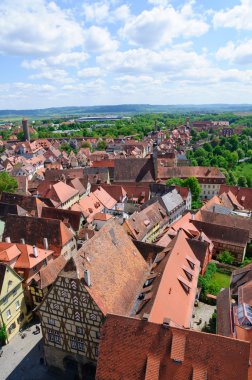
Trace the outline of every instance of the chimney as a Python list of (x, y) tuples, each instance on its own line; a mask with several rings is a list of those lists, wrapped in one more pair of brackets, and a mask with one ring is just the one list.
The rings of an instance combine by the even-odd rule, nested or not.
[(85, 270), (84, 273), (84, 279), (86, 283), (86, 284), (89, 288), (91, 285), (90, 271), (89, 270)]
[(21, 238), (20, 241), (21, 244), (25, 244), (25, 239), (23, 238)]
[(48, 239), (47, 238), (43, 238), (44, 249), (47, 250), (48, 250)]
[(144, 312), (142, 319), (146, 321), (148, 321), (149, 317), (149, 314), (145, 313)]
[(164, 317), (162, 326), (167, 329), (170, 327), (170, 318), (165, 318)]
[(11, 241), (10, 237), (6, 237), (5, 240), (6, 243), (11, 243)]
[(36, 245), (33, 245), (33, 254), (36, 259), (38, 257), (38, 253)]
[(194, 220), (195, 219), (195, 215), (193, 213), (192, 215), (192, 220)]
[(87, 241), (89, 238), (89, 236), (87, 232), (85, 234), (85, 240)]

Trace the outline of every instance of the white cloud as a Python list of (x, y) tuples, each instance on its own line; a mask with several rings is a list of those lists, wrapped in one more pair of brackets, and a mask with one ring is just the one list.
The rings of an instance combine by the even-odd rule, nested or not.
[(94, 77), (98, 77), (102, 75), (102, 70), (98, 67), (88, 67), (78, 71), (78, 73), (77, 73), (79, 77), (85, 77), (83, 78)]
[(71, 66), (78, 67), (79, 64), (84, 62), (88, 59), (89, 55), (87, 53), (83, 52), (71, 52), (67, 53), (62, 53), (58, 55), (45, 58), (32, 60), (30, 61), (26, 60), (22, 62), (22, 67), (23, 67), (27, 69), (38, 69), (45, 68), (49, 66)]
[(92, 23), (93, 22), (97, 24), (104, 23), (104, 22), (111, 23), (119, 21), (124, 21), (129, 17), (130, 13), (129, 6), (124, 4), (113, 9), (113, 1), (112, 3), (107, 0), (98, 2), (86, 3), (83, 4), (83, 9), (86, 22)]
[(35, 79), (44, 79), (60, 83), (69, 83), (73, 82), (73, 79), (69, 77), (68, 73), (64, 70), (60, 69), (52, 69), (46, 68), (48, 69), (43, 70), (39, 73), (31, 75), (30, 76), (29, 78), (34, 80)]
[(234, 28), (238, 30), (252, 30), (252, 0), (241, 0), (239, 5), (237, 5), (232, 8), (225, 9), (218, 12), (214, 14), (213, 21), (214, 27), (218, 28), (223, 27), (227, 27)]
[(217, 59), (221, 59), (230, 61), (231, 62), (236, 64), (245, 65), (252, 64), (252, 39), (246, 41), (236, 45), (231, 41), (229, 41), (226, 45), (226, 46), (219, 48), (216, 54)]
[(2, 16), (0, 19), (0, 51), (2, 54), (17, 55), (49, 55), (71, 50), (73, 48), (82, 45), (83, 39), (83, 34), (82, 29), (77, 22), (73, 20), (68, 12), (61, 9), (57, 6), (55, 2), (48, 2), (44, 0), (2, 0), (0, 4), (0, 13)]
[(171, 43), (174, 38), (185, 37), (200, 36), (208, 31), (208, 26), (201, 16), (194, 13), (192, 6), (194, 2), (191, 2), (184, 5), (180, 10), (176, 10), (172, 5), (168, 5), (166, 8), (162, 7), (155, 7), (150, 10), (145, 10), (137, 16), (131, 17), (120, 31), (120, 35), (129, 41), (130, 43), (144, 47), (153, 48), (159, 48), (169, 43)]
[(109, 16), (109, 4), (106, 2), (97, 2), (90, 4), (84, 3), (83, 6), (84, 13), (86, 21), (91, 22), (95, 21), (93, 22), (99, 23), (105, 21)]
[(170, 0), (148, 0), (148, 3), (155, 5), (166, 6), (168, 5), (169, 1)]
[(184, 49), (174, 48), (163, 50), (158, 52), (147, 49), (137, 48), (139, 49), (132, 49), (124, 52), (118, 51), (97, 57), (97, 63), (102, 67), (106, 68), (107, 71), (132, 75), (137, 75), (149, 73), (164, 73), (171, 74), (188, 67), (193, 67), (198, 68), (208, 66), (208, 62), (204, 55), (200, 55), (192, 51), (188, 51)]
[(90, 52), (96, 53), (116, 50), (118, 46), (118, 42), (114, 39), (113, 40), (109, 32), (106, 28), (102, 28), (97, 26), (91, 26), (90, 28), (85, 31), (85, 46), (87, 51)]

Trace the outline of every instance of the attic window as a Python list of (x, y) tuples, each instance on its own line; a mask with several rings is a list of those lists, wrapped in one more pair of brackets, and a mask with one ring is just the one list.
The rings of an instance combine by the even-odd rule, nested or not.
[(186, 274), (187, 277), (189, 281), (192, 281), (193, 277), (194, 276), (185, 269), (183, 269), (185, 274)]
[(194, 270), (195, 268), (195, 264), (187, 258), (187, 261), (191, 269)]
[(183, 289), (187, 295), (190, 293), (190, 287), (181, 280), (179, 280), (180, 283)]

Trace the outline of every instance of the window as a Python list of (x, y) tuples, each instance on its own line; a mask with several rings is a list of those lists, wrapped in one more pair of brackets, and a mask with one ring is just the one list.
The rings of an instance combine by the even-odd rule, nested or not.
[(16, 295), (17, 291), (17, 288), (15, 288), (14, 290), (13, 288), (12, 294), (13, 296)]
[(37, 265), (36, 265), (32, 268), (33, 272), (37, 272), (38, 270)]
[(17, 322), (20, 323), (24, 320), (24, 315), (22, 312), (18, 318), (17, 317)]
[(2, 303), (5, 304), (7, 303), (8, 299), (8, 297), (4, 297), (2, 300)]
[(71, 344), (71, 348), (73, 349), (77, 349), (77, 341), (76, 337), (72, 336), (71, 336), (70, 340)]
[(98, 330), (96, 333), (96, 339), (100, 339), (100, 332)]
[(47, 259), (44, 259), (42, 263), (44, 267), (45, 266), (47, 265)]
[(192, 281), (193, 275), (186, 270), (184, 268), (184, 271), (189, 281)]
[(186, 293), (187, 294), (189, 294), (190, 290), (190, 287), (183, 282), (184, 281), (179, 281), (183, 289)]
[(191, 269), (194, 270), (195, 266), (195, 264), (193, 262), (188, 259), (187, 260), (188, 264), (189, 264)]
[(53, 319), (48, 318), (48, 324), (53, 325), (55, 325), (55, 320)]
[(6, 313), (7, 318), (8, 320), (11, 316), (11, 312), (9, 308)]
[(20, 307), (20, 302), (18, 299), (15, 304), (16, 309), (17, 311)]
[(77, 334), (83, 335), (83, 331), (82, 327), (78, 326), (76, 326), (76, 330)]
[(84, 344), (82, 339), (78, 338), (78, 350), (80, 351), (84, 351)]
[(51, 342), (53, 342), (57, 344), (61, 344), (61, 337), (58, 331), (56, 331), (48, 329), (48, 340)]

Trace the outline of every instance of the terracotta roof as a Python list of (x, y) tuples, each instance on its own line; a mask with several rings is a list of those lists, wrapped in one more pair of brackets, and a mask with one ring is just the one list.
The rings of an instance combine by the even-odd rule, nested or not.
[(84, 194), (86, 191), (86, 190), (81, 181), (79, 178), (73, 178), (75, 179), (71, 179), (67, 180), (67, 185), (68, 185), (79, 191), (80, 196)]
[(44, 181), (39, 184), (39, 185), (37, 189), (38, 194), (43, 197), (48, 198), (52, 200), (61, 204), (66, 202), (70, 199), (77, 195), (79, 191), (61, 181), (55, 183), (48, 181)]
[(73, 238), (72, 232), (65, 226), (63, 222), (55, 219), (51, 219), (31, 217), (11, 215), (8, 215), (6, 219), (5, 230), (4, 228), (3, 239), (10, 236), (11, 242), (19, 243), (21, 238), (24, 239), (26, 244), (36, 245), (42, 249), (44, 247), (43, 238), (47, 238), (48, 240), (49, 249), (53, 250), (55, 253), (59, 254), (63, 246)]
[(21, 254), (21, 252), (18, 248), (16, 244), (3, 242), (0, 242), (0, 261), (7, 262), (11, 261), (16, 258)]
[(249, 359), (249, 343), (220, 336), (172, 327), (165, 328), (164, 326), (146, 321), (115, 315), (108, 315), (102, 333), (99, 356), (96, 374), (96, 380), (116, 380), (120, 379), (129, 380), (142, 380), (149, 379), (152, 374), (154, 379), (163, 380), (201, 380), (205, 379), (214, 380), (227, 380), (247, 379)]
[(53, 251), (49, 250), (46, 250), (36, 247), (36, 252), (37, 250), (38, 257), (35, 257), (33, 251), (33, 246), (26, 244), (16, 244), (17, 248), (19, 249), (21, 253), (17, 260), (15, 264), (15, 269), (30, 269), (32, 268), (45, 259), (53, 254)]
[(41, 269), (40, 274), (40, 288), (43, 289), (47, 287), (53, 283), (56, 279), (61, 270), (63, 269), (66, 263), (66, 261), (65, 257), (61, 255), (52, 261), (45, 267)]
[(92, 191), (95, 191), (98, 187), (102, 187), (108, 194), (118, 202), (120, 202), (126, 195), (126, 191), (123, 186), (115, 184), (100, 184), (102, 185), (93, 184), (91, 188)]
[(250, 239), (252, 239), (252, 220), (248, 218), (245, 218), (233, 215), (227, 215), (216, 213), (206, 211), (202, 211), (198, 212), (196, 216), (196, 220), (224, 226), (231, 227), (234, 229), (238, 228), (241, 229), (248, 230)]
[(85, 287), (104, 314), (109, 312), (118, 313), (124, 315), (129, 315), (142, 286), (148, 270), (148, 267), (144, 260), (127, 234), (119, 224), (112, 218), (89, 240), (85, 243), (72, 260), (72, 264), (65, 267), (60, 276), (72, 277), (77, 275), (83, 279), (84, 270), (89, 270), (91, 279), (91, 287)]
[(231, 191), (235, 196), (238, 201), (245, 209), (252, 210), (252, 188), (246, 188), (242, 187), (225, 185), (221, 185), (220, 189), (219, 194), (221, 194), (225, 192)]
[(249, 241), (249, 232), (250, 231), (239, 228), (235, 228), (222, 225), (205, 222), (194, 220), (192, 222), (198, 230), (202, 230), (212, 241), (225, 242), (230, 244), (237, 245), (242, 247), (246, 247), (246, 246)]
[(56, 219), (60, 220), (67, 225), (69, 225), (73, 228), (74, 232), (79, 230), (82, 217), (82, 213), (78, 211), (68, 210), (58, 208), (48, 207), (43, 207), (41, 217), (51, 219)]
[(217, 295), (217, 334), (229, 337), (233, 337), (232, 333), (231, 312), (231, 301), (230, 290), (231, 289), (227, 288), (223, 290)]
[(8, 214), (21, 215), (29, 215), (29, 213), (21, 207), (18, 205), (1, 202), (0, 203), (0, 218), (5, 218)]
[(158, 166), (158, 170), (157, 177), (159, 179), (166, 179), (175, 177), (176, 178), (181, 178), (196, 177), (201, 183), (201, 179), (216, 179), (217, 183), (224, 183), (225, 179), (225, 177), (222, 173), (219, 168), (211, 167), (189, 166), (174, 167), (170, 167)]
[(143, 240), (148, 232), (150, 231), (158, 224), (161, 226), (168, 222), (168, 218), (165, 210), (157, 201), (139, 212), (135, 212), (131, 215), (129, 219), (126, 219), (124, 224), (125, 228), (129, 230), (131, 235), (137, 240)]
[(27, 196), (19, 194), (15, 194), (11, 193), (3, 192), (1, 196), (1, 202), (18, 205), (23, 209), (28, 211), (31, 215), (36, 216), (41, 216), (42, 207), (46, 206), (45, 205), (41, 200), (36, 197), (31, 196)]
[(115, 162), (114, 178), (114, 182), (155, 182), (155, 175), (153, 159), (151, 158), (130, 158), (128, 159), (116, 159)]
[(114, 217), (110, 214), (104, 213), (99, 212), (100, 213), (96, 213), (94, 216), (94, 220), (106, 221)]
[(103, 187), (99, 186), (93, 193), (95, 196), (104, 207), (108, 209), (113, 209), (117, 202), (116, 200), (109, 195)]
[[(187, 241), (187, 236), (183, 230), (180, 230), (178, 234), (164, 251), (157, 255), (152, 271), (156, 276), (152, 282), (151, 297), (146, 301), (144, 298), (136, 313), (138, 315), (149, 314), (148, 321), (162, 324), (164, 318), (168, 318), (175, 324), (186, 328), (190, 328), (191, 319), (196, 295), (199, 270), (200, 264), (190, 247)], [(142, 292), (145, 292), (144, 287)]]
[(84, 176), (84, 172), (83, 168), (77, 168), (73, 169), (67, 169), (57, 170), (59, 169), (47, 170), (45, 172), (45, 179), (53, 181), (62, 180), (62, 176), (64, 176), (66, 180), (69, 179), (79, 178), (83, 178)]
[(89, 223), (93, 220), (95, 214), (101, 211), (105, 208), (104, 207), (93, 193), (90, 193), (85, 197), (81, 199), (78, 203), (74, 204), (71, 208), (71, 210), (76, 211), (81, 211)]

